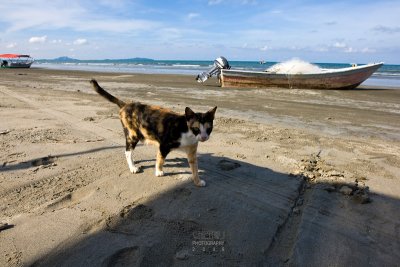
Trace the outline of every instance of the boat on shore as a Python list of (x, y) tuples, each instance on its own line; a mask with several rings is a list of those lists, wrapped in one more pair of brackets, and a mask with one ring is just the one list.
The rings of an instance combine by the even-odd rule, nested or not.
[[(358, 66), (354, 63), (351, 67), (336, 69), (322, 69), (317, 66), (307, 63), (312, 67), (304, 71), (300, 69), (296, 70), (295, 64), (290, 69), (282, 70), (278, 67), (272, 67), (264, 71), (237, 70), (221, 67), (218, 72), (214, 69), (212, 73), (218, 75), (221, 87), (246, 88), (276, 88), (299, 89), (354, 89), (367, 79), (378, 69), (384, 64), (382, 63), (374, 63)], [(203, 74), (197, 77), (212, 77)], [(205, 81), (198, 78), (199, 83)], [(218, 67), (222, 64), (217, 64), (216, 67)]]
[(2, 68), (30, 68), (30, 67), (34, 61), (34, 59), (28, 55), (18, 54), (0, 54), (1, 69)]

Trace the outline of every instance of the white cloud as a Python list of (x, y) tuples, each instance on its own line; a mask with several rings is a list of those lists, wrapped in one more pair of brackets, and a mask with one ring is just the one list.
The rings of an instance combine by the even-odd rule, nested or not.
[[(16, 0), (14, 1), (0, 1), (0, 19), (2, 38), (0, 45), (4, 48), (14, 42), (21, 48), (21, 44), (30, 42), (30, 49), (39, 49), (41, 56), (63, 54), (66, 49), (74, 47), (79, 57), (116, 57), (133, 54), (142, 56), (166, 58), (176, 55), (180, 58), (206, 58), (217, 50), (229, 58), (236, 52), (239, 59), (258, 59), (259, 55), (271, 51), (275, 60), (295, 55), (308, 55), (328, 60), (339, 55), (347, 61), (349, 57), (367, 58), (373, 56), (391, 62), (400, 60), (398, 50), (400, 27), (397, 23), (400, 5), (383, 4), (378, 1), (365, 3), (358, 5), (360, 12), (354, 13), (354, 8), (345, 1), (332, 1), (327, 5), (314, 4), (315, 0), (299, 5), (295, 3), (289, 5), (283, 1), (234, 0), (209, 0), (196, 2), (216, 11), (224, 6), (223, 19), (212, 13), (197, 8), (189, 1), (176, 1), (166, 6), (149, 4), (144, 1), (112, 0), (87, 1), (67, 0)], [(77, 41), (78, 37), (90, 42), (90, 49), (77, 49), (85, 41)], [(303, 47), (304, 52), (294, 50), (293, 44)], [(371, 20), (365, 19), (365, 13), (377, 19)], [(101, 44), (98, 52), (92, 47), (97, 43)], [(394, 54), (390, 60), (382, 58), (390, 53)], [(167, 48), (160, 46), (164, 41), (170, 44)], [(40, 41), (39, 36), (48, 35), (47, 39)], [(48, 43), (51, 47), (44, 47), (40, 42)], [(36, 35), (36, 39), (28, 39)], [(30, 14), (25, 17), (20, 14)], [(161, 51), (166, 51), (164, 56)], [(230, 40), (227, 44), (224, 40)]]
[(168, 40), (168, 41), (181, 38), (182, 36), (182, 30), (177, 28), (163, 28), (158, 31), (158, 35), (161, 40)]
[(347, 53), (354, 53), (358, 52), (358, 49), (348, 46), (346, 43), (342, 42), (337, 42), (333, 44), (333, 48), (335, 48), (340, 51)]
[(334, 43), (333, 47), (338, 48), (345, 48), (348, 46), (343, 42), (337, 42), (335, 43)]
[(88, 43), (87, 39), (81, 38), (77, 39), (72, 43), (75, 45), (83, 45)]
[[(255, 0), (238, 0), (234, 1), (230, 0), (232, 1), (226, 1), (226, 3), (233, 4), (233, 5), (237, 4), (246, 5), (256, 5), (259, 3)], [(208, 5), (213, 6), (211, 5), (216, 5), (220, 4), (224, 2), (224, 0), (209, 0), (208, 3)]]
[(255, 0), (242, 0), (241, 3), (241, 4), (246, 5), (255, 5), (259, 3)]
[(330, 50), (326, 47), (317, 47), (315, 50), (315, 51), (320, 52), (327, 52)]
[(116, 9), (123, 8), (125, 3), (123, 0), (101, 0), (98, 2), (102, 5), (107, 7)]
[(275, 33), (270, 30), (264, 29), (250, 29), (248, 30), (242, 30), (237, 32), (236, 35), (237, 33), (240, 37), (240, 39), (244, 40), (249, 43), (256, 43), (258, 39), (264, 41), (264, 43), (271, 38), (273, 38), (274, 34)]
[(160, 23), (144, 20), (135, 20), (131, 19), (127, 20), (122, 20), (114, 19), (102, 20), (94, 20), (77, 22), (71, 23), (75, 30), (82, 31), (102, 31), (118, 33), (132, 32), (137, 31), (154, 29), (160, 26)]
[(355, 50), (353, 47), (348, 47), (343, 51), (346, 53), (354, 53), (358, 52), (356, 48)]
[[(0, 3), (0, 10), (2, 10), (2, 15), (1, 19), (8, 22), (9, 27), (5, 29), (8, 32), (14, 32), (27, 29), (57, 29), (61, 27), (69, 27), (67, 26), (70, 22), (81, 21), (85, 14), (85, 10), (72, 1), (68, 3), (61, 1), (42, 1), (44, 0), (30, 1), (20, 0), (19, 3), (9, 3), (2, 5)], [(20, 15), (22, 14), (30, 14), (28, 15)]]
[(201, 16), (197, 13), (190, 13), (187, 15), (187, 19), (191, 20), (195, 18)]
[(296, 51), (305, 50), (305, 48), (299, 46), (293, 45), (288, 48), (290, 50)]
[(391, 34), (393, 34), (400, 33), (400, 27), (398, 26), (391, 27), (379, 25), (375, 27), (372, 30), (376, 32)]
[[(33, 1), (21, 0), (20, 5), (16, 9), (14, 4), (6, 4), (0, 3), (0, 10), (2, 10), (2, 15), (0, 21), (7, 21), (8, 27), (4, 29), (8, 33), (24, 30), (35, 29), (43, 30), (52, 29), (71, 29), (77, 31), (87, 31), (120, 33), (154, 29), (163, 26), (159, 22), (150, 20), (113, 17), (99, 13), (95, 13), (83, 5), (78, 1), (72, 1), (68, 4), (63, 0), (50, 2), (42, 0)], [(21, 16), (21, 14), (29, 14), (29, 16)]]
[(29, 43), (45, 43), (47, 39), (47, 38), (46, 34), (45, 36), (37, 37), (32, 37), (29, 39)]
[(366, 47), (362, 49), (361, 52), (364, 53), (374, 53), (377, 51), (375, 49), (371, 49), (371, 48)]
[(10, 48), (14, 48), (18, 45), (15, 43), (11, 43), (6, 46), (6, 48), (12, 49)]
[(223, 2), (223, 0), (209, 0), (208, 3), (208, 5), (217, 5)]

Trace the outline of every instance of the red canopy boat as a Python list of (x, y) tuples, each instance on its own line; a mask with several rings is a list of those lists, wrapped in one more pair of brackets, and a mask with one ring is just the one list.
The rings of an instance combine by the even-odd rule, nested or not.
[(0, 60), (2, 69), (3, 68), (29, 68), (34, 61), (34, 59), (28, 55), (20, 54), (0, 54)]

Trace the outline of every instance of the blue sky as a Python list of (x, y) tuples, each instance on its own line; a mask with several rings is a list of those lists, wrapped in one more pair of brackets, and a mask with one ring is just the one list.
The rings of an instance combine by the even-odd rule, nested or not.
[(94, 59), (144, 57), (159, 59), (187, 59), (212, 60), (221, 55), (231, 60), (252, 60), (283, 61), (294, 57), (313, 62), (351, 62), (364, 63), (381, 61), (400, 65), (400, 2), (384, 0), (341, 1), (309, 0), (268, 1), (254, 0), (195, 0), (189, 1), (101, 0), (95, 1), (53, 0), (46, 1), (40, 0), (1, 0), (0, 5), (0, 53), (27, 53), (36, 58), (53, 58), (61, 56), (68, 56), (81, 59)]

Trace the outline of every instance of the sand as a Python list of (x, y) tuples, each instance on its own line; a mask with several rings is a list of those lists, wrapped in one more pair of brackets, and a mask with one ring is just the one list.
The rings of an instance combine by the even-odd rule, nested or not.
[[(259, 265), (288, 266), (396, 266), (400, 260), (400, 91), (370, 88), (347, 91), (264, 89), (239, 89), (219, 88), (214, 78), (200, 86), (192, 76), (81, 72), (34, 69), (2, 69), (0, 73), (0, 266), (189, 266), (246, 266)], [(208, 185), (199, 189), (191, 181), (189, 168), (184, 153), (172, 152), (165, 163), (165, 177), (154, 177), (156, 147), (139, 144), (134, 154), (138, 165), (142, 167), (142, 173), (131, 174), (125, 160), (122, 128), (117, 116), (118, 108), (94, 93), (89, 84), (90, 78), (96, 78), (102, 86), (123, 100), (133, 100), (164, 106), (181, 113), (186, 106), (202, 112), (218, 105), (214, 130), (209, 141), (200, 144), (198, 152), (200, 175)]]

